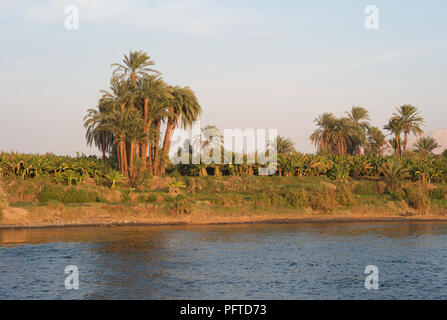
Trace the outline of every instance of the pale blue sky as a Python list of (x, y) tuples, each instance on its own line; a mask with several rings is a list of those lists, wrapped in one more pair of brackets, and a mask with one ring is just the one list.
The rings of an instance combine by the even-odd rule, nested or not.
[[(130, 50), (147, 50), (168, 83), (192, 86), (204, 109), (202, 124), (213, 124), (221, 128), (277, 128), (280, 135), (290, 137), (301, 152), (314, 152), (308, 138), (315, 128), (313, 119), (326, 110), (340, 116), (355, 104), (369, 109), (373, 123), (381, 128), (396, 106), (409, 103), (419, 107), (427, 123), (427, 130), (447, 128), (447, 62), (447, 2), (443, 0), (415, 1), (388, 0), (378, 1), (347, 0), (281, 1), (239, 0), (223, 1), (122, 1), (112, 0), (90, 1), (18, 1), (0, 0), (0, 85), (1, 91), (0, 116), (0, 150), (26, 152), (73, 154), (77, 151), (93, 154), (96, 150), (86, 147), (82, 119), (88, 108), (95, 106), (100, 95), (99, 90), (107, 88), (111, 72), (110, 64), (118, 61)], [(80, 8), (80, 29), (69, 31), (64, 28), (64, 7), (73, 3)], [(366, 5), (377, 5), (380, 11), (380, 30), (368, 32), (364, 27)]]

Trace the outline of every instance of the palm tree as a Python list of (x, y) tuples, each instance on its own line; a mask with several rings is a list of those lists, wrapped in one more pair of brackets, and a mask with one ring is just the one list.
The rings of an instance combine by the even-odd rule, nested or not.
[(151, 170), (152, 163), (150, 138), (149, 132), (154, 120), (159, 120), (166, 115), (165, 108), (161, 99), (166, 99), (171, 97), (167, 86), (163, 80), (157, 76), (145, 74), (139, 82), (138, 80), (138, 85), (140, 97), (143, 101), (144, 126), (144, 130), (148, 135), (148, 140), (142, 143), (140, 147), (140, 154), (143, 166), (146, 164), (147, 153), (149, 148), (149, 170)]
[(130, 144), (129, 176), (131, 185), (134, 186), (135, 182), (135, 177), (138, 176), (138, 172), (135, 172), (135, 159), (137, 155), (137, 145), (142, 142), (147, 141), (148, 133), (144, 131), (145, 122), (140, 112), (136, 110), (130, 110), (125, 124), (126, 128), (126, 139)]
[[(210, 165), (214, 168), (214, 176), (220, 176), (221, 174), (218, 165), (222, 163), (223, 135), (217, 127), (213, 125), (208, 125), (201, 129), (201, 135), (197, 137), (194, 137), (193, 143), (197, 146), (200, 151), (202, 158), (204, 153), (214, 158), (214, 151), (215, 149), (219, 150), (219, 154), (217, 155), (219, 163), (216, 166), (215, 162)], [(201, 166), (201, 173), (203, 176), (206, 171), (206, 166)]]
[(331, 113), (324, 113), (313, 121), (316, 122), (318, 127), (310, 137), (312, 142), (319, 150), (330, 149), (333, 140), (332, 136), (333, 134), (332, 130), (333, 126), (336, 121), (335, 116)]
[(400, 157), (402, 153), (401, 142), (401, 134), (404, 130), (404, 122), (402, 118), (397, 116), (392, 116), (394, 117), (390, 118), (388, 124), (384, 125), (384, 129), (390, 131), (390, 133), (394, 135), (395, 143), (395, 152), (398, 157)]
[(353, 146), (352, 146), (357, 154), (361, 154), (361, 148), (366, 142), (366, 132), (370, 125), (369, 122), (370, 118), (367, 110), (361, 107), (357, 106), (353, 106), (350, 112), (347, 112), (348, 118), (352, 123), (352, 125), (356, 133), (353, 137)]
[(159, 72), (149, 67), (155, 65), (150, 56), (148, 56), (146, 52), (140, 51), (130, 51), (128, 55), (124, 55), (123, 64), (115, 63), (110, 66), (115, 67), (113, 74), (112, 81), (119, 80), (129, 80), (132, 85), (135, 85), (137, 80), (147, 74), (151, 72), (156, 74), (160, 74)]
[(318, 147), (320, 153), (328, 152), (339, 155), (344, 155), (349, 151), (354, 149), (353, 146), (355, 145), (358, 134), (359, 134), (358, 129), (355, 128), (351, 119), (343, 117), (344, 118), (337, 118), (331, 113), (325, 113), (314, 120), (317, 123), (318, 127), (310, 137), (312, 143)]
[(102, 158), (104, 162), (106, 158), (106, 153), (110, 153), (113, 145), (113, 139), (114, 141), (113, 133), (105, 130), (101, 130), (100, 127), (103, 120), (99, 115), (108, 112), (113, 106), (110, 102), (103, 99), (101, 99), (98, 105), (98, 110), (94, 109), (89, 109), (87, 114), (84, 118), (84, 127), (87, 129), (86, 134), (87, 145), (90, 146), (95, 145), (102, 153)]
[(381, 155), (383, 147), (386, 143), (384, 134), (381, 132), (379, 128), (375, 127), (369, 127), (367, 130), (367, 138), (366, 153), (371, 154)]
[(433, 151), (438, 148), (441, 147), (433, 137), (422, 137), (418, 139), (418, 141), (413, 145), (415, 148), (415, 152), (421, 155), (425, 155), (425, 156), (429, 155), (433, 155)]
[(408, 137), (411, 132), (416, 136), (420, 136), (424, 131), (420, 128), (424, 123), (424, 119), (419, 115), (420, 113), (417, 108), (411, 105), (403, 105), (396, 110), (399, 112), (392, 114), (395, 116), (401, 118), (403, 129), (404, 136), (402, 148), (402, 152), (405, 153), (407, 149)]
[(409, 176), (408, 170), (403, 166), (401, 161), (397, 159), (388, 159), (385, 163), (381, 169), (382, 174), (383, 174), (387, 189), (392, 195), (397, 195), (402, 193), (402, 180)]
[(295, 152), (294, 143), (288, 138), (282, 137), (278, 135), (276, 139), (276, 141), (269, 141), (267, 144), (266, 149), (276, 148), (277, 153), (280, 154), (291, 154)]
[[(173, 131), (177, 128), (178, 124), (184, 129), (192, 125), (193, 121), (197, 120), (202, 111), (201, 107), (193, 91), (188, 87), (184, 87), (174, 86), (171, 91), (172, 99), (169, 100), (169, 105), (166, 129), (163, 144), (163, 153), (166, 158), (169, 154), (172, 136)], [(161, 172), (163, 175), (164, 171), (164, 164)]]

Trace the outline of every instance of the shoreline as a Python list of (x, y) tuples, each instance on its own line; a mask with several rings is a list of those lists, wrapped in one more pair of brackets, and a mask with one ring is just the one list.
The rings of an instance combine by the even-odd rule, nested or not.
[(40, 229), (57, 228), (103, 227), (125, 227), (132, 226), (136, 227), (151, 226), (210, 226), (268, 224), (308, 224), (331, 223), (381, 223), (406, 222), (415, 223), (428, 222), (432, 223), (437, 222), (447, 222), (447, 217), (433, 216), (414, 216), (410, 217), (396, 216), (373, 216), (369, 217), (349, 216), (324, 216), (320, 217), (310, 217), (292, 218), (288, 217), (259, 219), (255, 218), (245, 217), (239, 220), (229, 221), (223, 217), (214, 219), (214, 221), (175, 221), (175, 219), (163, 222), (155, 219), (143, 222), (129, 221), (115, 221), (67, 223), (39, 223), (17, 224), (0, 224), (0, 230)]

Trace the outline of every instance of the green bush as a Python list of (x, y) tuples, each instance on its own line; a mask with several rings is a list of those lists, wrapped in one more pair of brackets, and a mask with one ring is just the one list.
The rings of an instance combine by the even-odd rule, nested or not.
[(425, 212), (429, 211), (430, 207), (430, 200), (426, 193), (422, 190), (410, 188), (406, 189), (407, 202), (409, 206), (419, 211)]
[(63, 188), (61, 186), (52, 184), (48, 184), (43, 187), (38, 196), (38, 199), (40, 203), (46, 204), (50, 202), (52, 200), (63, 202), (64, 196), (65, 193)]
[(336, 209), (338, 206), (338, 204), (335, 191), (330, 188), (325, 187), (315, 188), (309, 191), (309, 199), (312, 209), (324, 211), (328, 211)]
[(177, 201), (181, 201), (186, 199), (187, 197), (183, 194), (178, 194), (175, 199)]
[(157, 196), (154, 194), (150, 194), (147, 198), (147, 202), (152, 203), (156, 202), (157, 200)]
[(174, 202), (174, 198), (170, 195), (167, 195), (164, 197), (164, 201), (168, 203), (170, 203)]
[(378, 190), (378, 186), (377, 183), (370, 181), (361, 181), (359, 182), (358, 182), (354, 189), (354, 193), (360, 195), (377, 195), (379, 194)]
[(354, 196), (349, 188), (346, 184), (342, 184), (337, 187), (336, 192), (336, 199), (337, 203), (343, 206), (348, 206), (354, 204), (355, 202)]
[(309, 197), (307, 193), (304, 189), (301, 189), (297, 190), (289, 191), (284, 194), (284, 198), (285, 198), (287, 202), (289, 207), (299, 209), (305, 208), (309, 206)]
[(130, 191), (122, 191), (121, 194), (121, 201), (124, 203), (126, 203), (130, 201), (131, 199), (130, 195)]
[(438, 187), (429, 191), (429, 198), (433, 200), (444, 200), (445, 198), (445, 194), (444, 190)]
[(39, 201), (44, 204), (47, 204), (52, 201), (56, 201), (66, 203), (78, 203), (101, 202), (105, 200), (96, 192), (84, 190), (85, 189), (76, 189), (75, 187), (71, 187), (66, 190), (61, 186), (57, 185), (49, 184), (44, 186), (38, 196)]

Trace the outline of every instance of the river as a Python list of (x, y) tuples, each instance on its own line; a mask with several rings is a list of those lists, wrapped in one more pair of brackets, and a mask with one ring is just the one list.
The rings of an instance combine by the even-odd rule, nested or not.
[[(365, 223), (277, 224), (210, 226), (87, 227), (8, 230), (0, 230), (0, 299), (447, 299), (447, 223)], [(365, 268), (369, 265), (378, 266), (378, 289), (366, 290), (365, 285)], [(65, 287), (65, 269), (69, 264), (78, 268), (79, 288), (70, 290)]]

